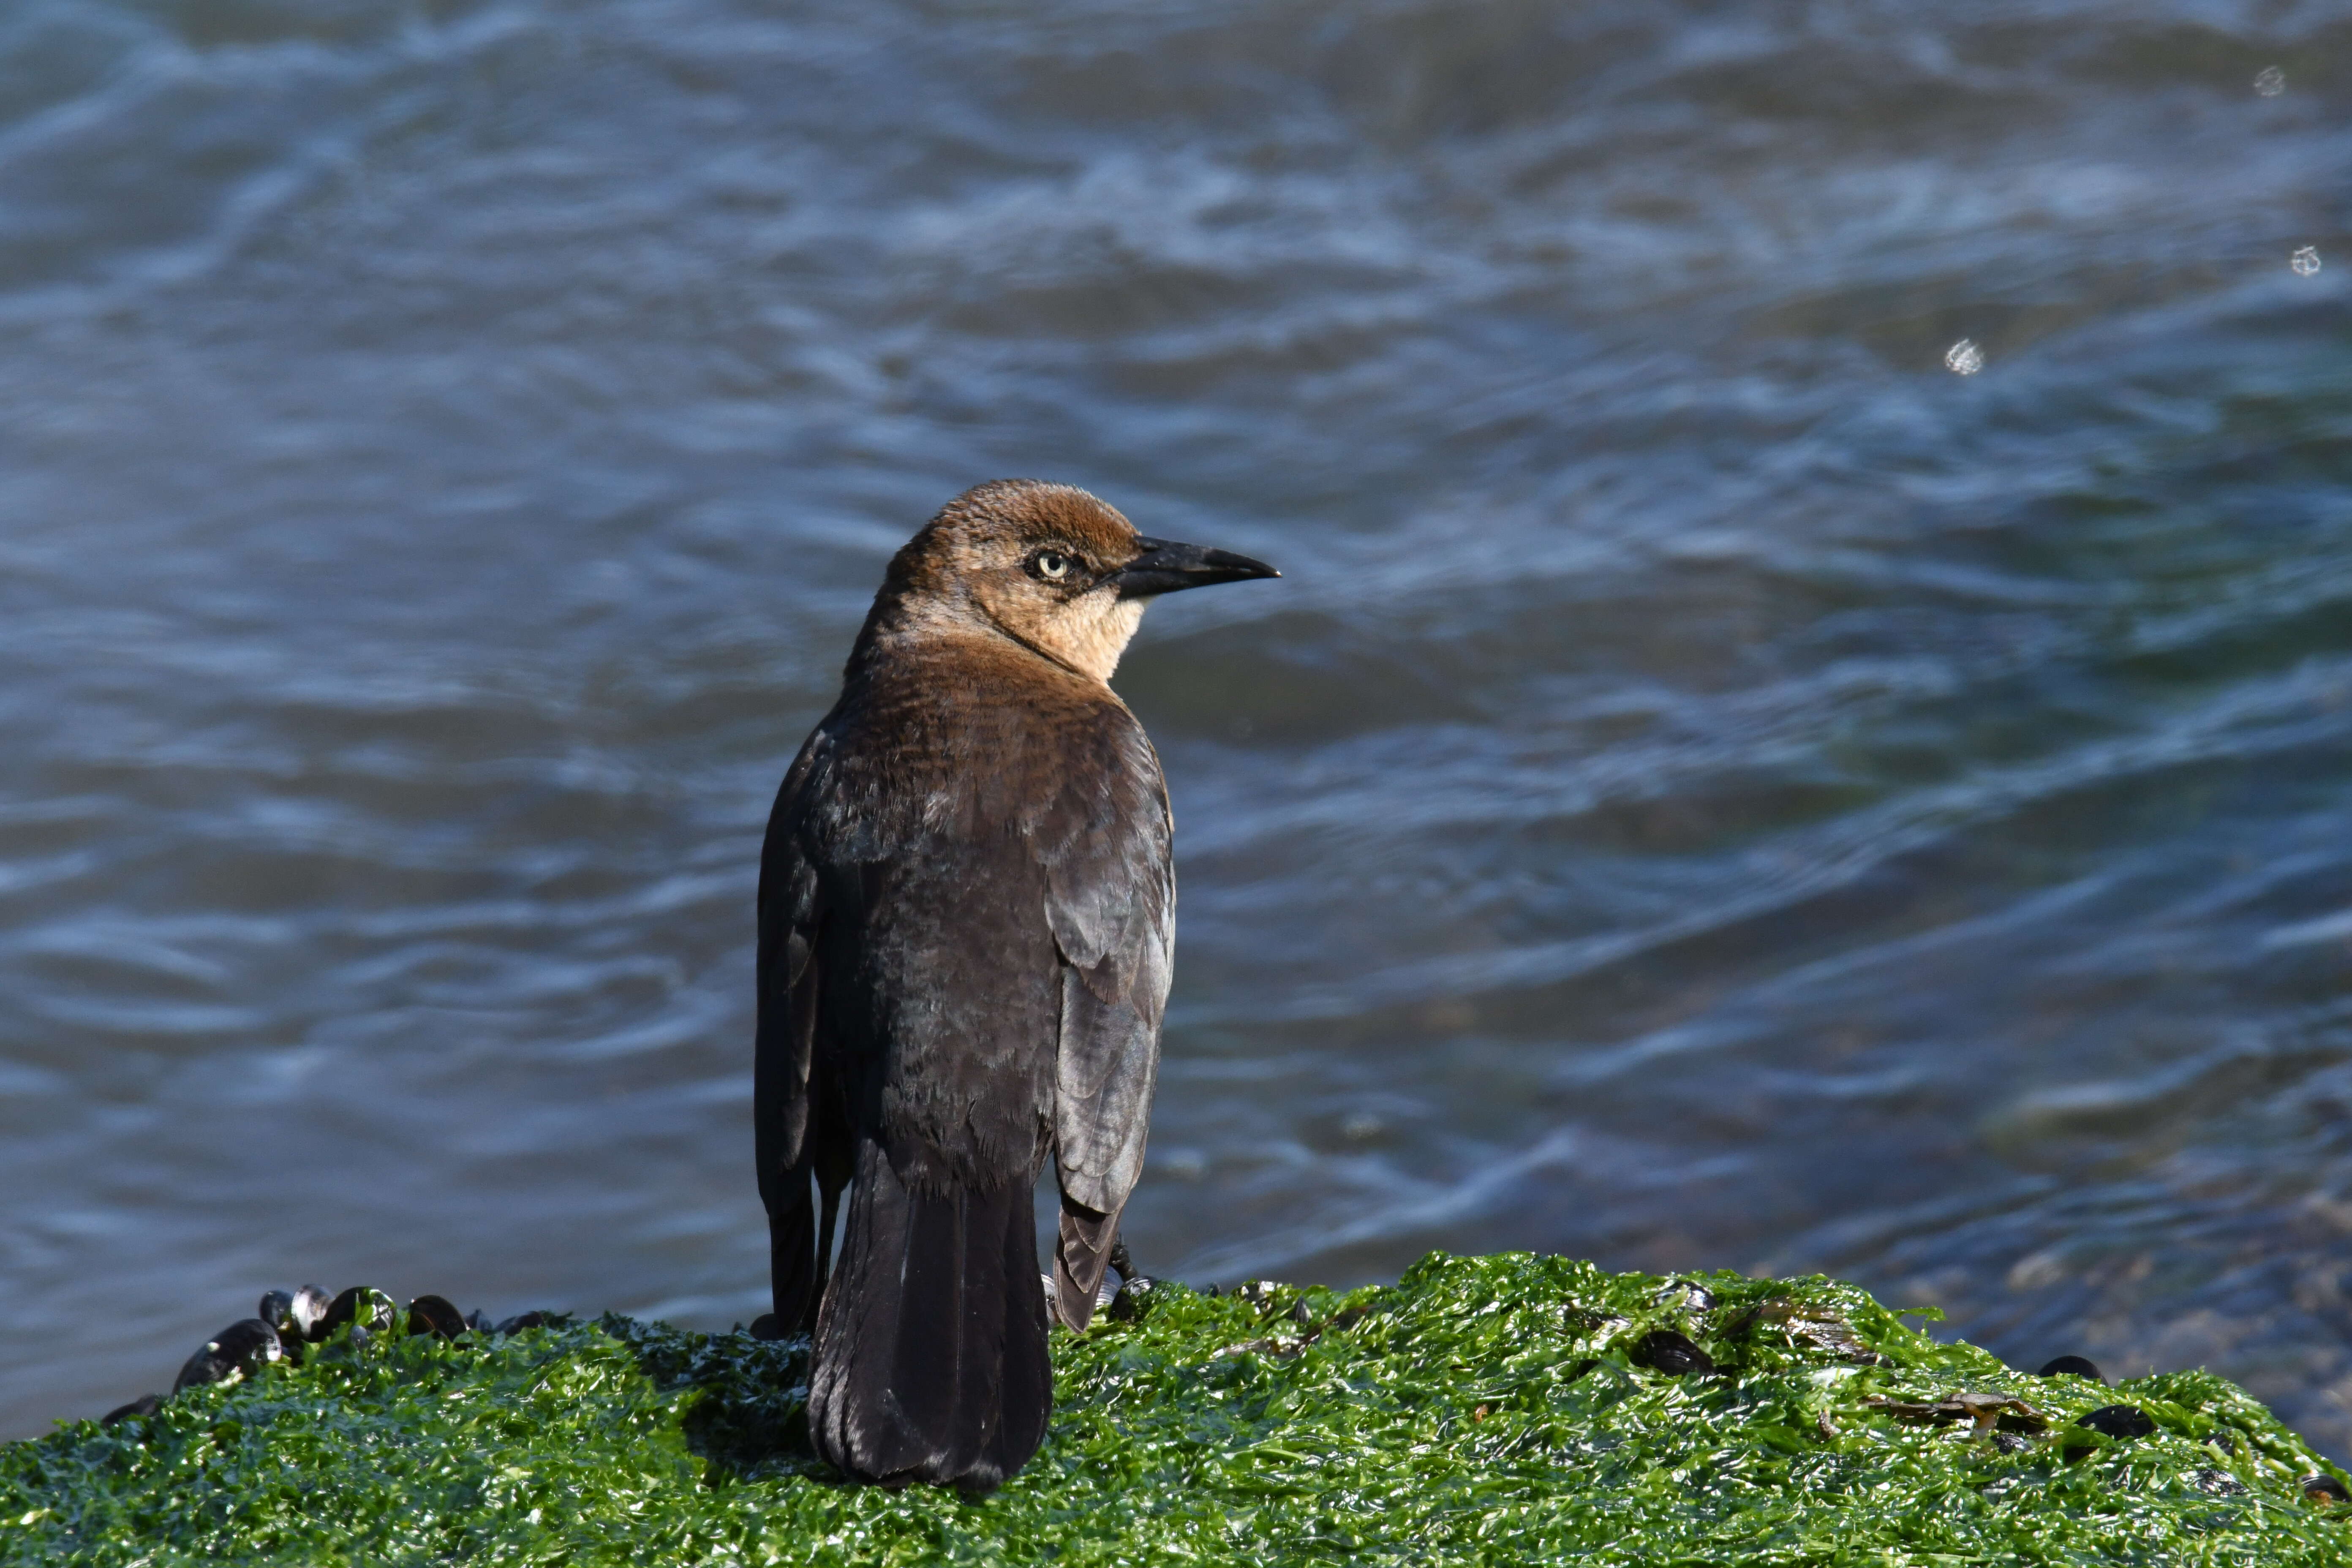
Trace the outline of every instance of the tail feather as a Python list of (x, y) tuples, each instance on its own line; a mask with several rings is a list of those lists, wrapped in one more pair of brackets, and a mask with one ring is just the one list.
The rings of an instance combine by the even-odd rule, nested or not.
[(992, 1489), (1019, 1470), (1042, 1444), (1053, 1405), (1053, 1379), (1043, 1293), (1036, 1282), (1038, 1268), (1033, 1191), (1024, 1185), (1008, 1194), (1007, 1214), (998, 1238), (1006, 1326), (999, 1380), (998, 1425), (963, 1482), (969, 1490)]
[(1020, 1468), (1041, 1442), (1052, 1403), (1044, 1300), (1037, 1285), (1031, 1188), (1027, 1184), (925, 1194), (904, 1185), (877, 1142), (860, 1143), (840, 1260), (826, 1288), (819, 1319), (810, 1408), (812, 1434), (821, 1457), (856, 1479), (891, 1484), (918, 1480), (988, 1490)]

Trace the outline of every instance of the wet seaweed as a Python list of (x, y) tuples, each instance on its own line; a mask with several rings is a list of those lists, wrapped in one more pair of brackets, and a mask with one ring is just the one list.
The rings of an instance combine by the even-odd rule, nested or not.
[[(1932, 1340), (1855, 1289), (1824, 1279), (1613, 1276), (1569, 1259), (1429, 1258), (1393, 1286), (1343, 1293), (1258, 1282), (1220, 1298), (1161, 1281), (1083, 1337), (1056, 1333), (1057, 1412), (1045, 1449), (994, 1497), (843, 1486), (806, 1448), (806, 1342), (696, 1333), (613, 1317), (454, 1338), (339, 1330), (302, 1362), (260, 1364), (103, 1426), (89, 1420), (0, 1449), (0, 1561), (163, 1564), (223, 1557), (255, 1563), (1632, 1563), (2337, 1564), (2352, 1554), (2352, 1507), (2336, 1500), (2343, 1477), (2241, 1389), (2200, 1371), (2098, 1384), (2032, 1377), (1970, 1346)], [(1713, 1370), (1671, 1376), (1644, 1362), (1686, 1342)], [(2123, 1400), (2147, 1421), (2137, 1423), (2079, 1423)]]

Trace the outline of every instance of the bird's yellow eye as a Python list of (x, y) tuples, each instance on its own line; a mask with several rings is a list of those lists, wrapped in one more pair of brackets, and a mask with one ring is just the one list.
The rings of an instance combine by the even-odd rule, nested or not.
[(1073, 564), (1071, 557), (1060, 552), (1045, 550), (1037, 552), (1030, 558), (1029, 566), (1033, 574), (1046, 582), (1060, 582), (1066, 580), (1069, 574)]

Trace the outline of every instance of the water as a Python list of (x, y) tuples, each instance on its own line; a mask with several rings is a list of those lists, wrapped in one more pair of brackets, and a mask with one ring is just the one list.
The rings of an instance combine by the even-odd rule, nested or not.
[(1183, 913), (1164, 1084), (1129, 1239), (1147, 1268), (1194, 1279), (1385, 1278), (1429, 1247), (1562, 1249), (1617, 1267), (1841, 1271), (2028, 1366), (2074, 1351), (2121, 1373), (2207, 1363), (2244, 1380), (2339, 1458), (2352, 1436), (2352, 292), (2279, 260), (2344, 247), (2352, 181), (2352, 30), (2338, 6), (2143, 0), (1963, 6), (1467, 4), (814, 7), (709, 0), (17, 0), (0, 23), (0, 1431), (22, 1435), (146, 1392), (269, 1285), (370, 1283), (491, 1310), (607, 1307), (721, 1326), (760, 1309), (764, 1243), (749, 1165), (750, 911), (760, 828), (783, 763), (821, 710), (886, 554), (949, 494), (1004, 473), (1087, 483), (1153, 531), (1265, 556), (1286, 575), (1157, 607), (1119, 682), (1163, 749), (1178, 817)]

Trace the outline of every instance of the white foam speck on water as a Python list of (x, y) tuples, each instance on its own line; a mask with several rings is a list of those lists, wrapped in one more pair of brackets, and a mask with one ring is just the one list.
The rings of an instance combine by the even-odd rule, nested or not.
[(1953, 343), (1943, 357), (1946, 367), (1955, 374), (1963, 376), (1974, 375), (1984, 367), (1983, 351), (1970, 339), (1965, 337)]
[(2254, 79), (2254, 89), (2259, 95), (2267, 98), (2278, 97), (2285, 89), (2285, 74), (2281, 67), (2270, 66), (2262, 70)]
[(2295, 250), (2291, 256), (2289, 262), (2291, 269), (2299, 276), (2310, 277), (2321, 270), (2322, 261), (2316, 247), (2305, 246)]

